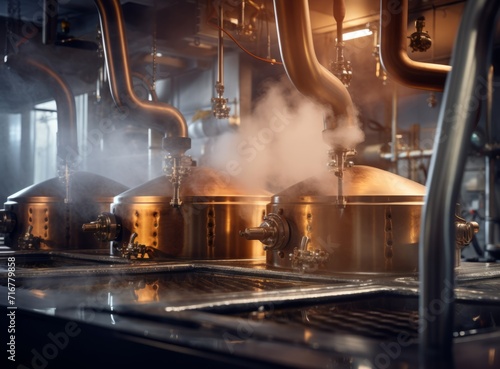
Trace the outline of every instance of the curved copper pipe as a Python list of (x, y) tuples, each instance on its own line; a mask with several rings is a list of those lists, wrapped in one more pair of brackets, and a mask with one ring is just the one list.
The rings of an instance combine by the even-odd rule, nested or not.
[(45, 83), (50, 87), (57, 106), (57, 156), (67, 162), (72, 161), (78, 153), (76, 110), (75, 98), (69, 86), (61, 76), (49, 66), (28, 56), (10, 55), (6, 59), (6, 63), (11, 69), (16, 71), (19, 75), (32, 77)]
[[(311, 27), (309, 8), (307, 0), (274, 0), (275, 11), (281, 55), (284, 66), (290, 80), (301, 93), (331, 107), (337, 118), (342, 116), (351, 118), (354, 113), (352, 100), (349, 93), (343, 83), (318, 62), (314, 48)], [(325, 119), (325, 131), (336, 128), (334, 122), (330, 119)], [(353, 123), (353, 119), (349, 119), (349, 123)]]
[(405, 85), (414, 88), (438, 91), (443, 91), (448, 73), (451, 69), (451, 66), (439, 64), (419, 62), (410, 59), (407, 52), (407, 38), (408, 6), (408, 0), (402, 0), (398, 3), (393, 0), (381, 0), (380, 27), (380, 61), (388, 76)]
[(151, 96), (153, 102), (158, 103), (158, 97), (156, 91), (153, 86), (147, 79), (143, 74), (136, 72), (132, 72), (130, 76), (135, 77), (141, 81), (148, 92)]
[(120, 107), (129, 108), (131, 114), (141, 114), (138, 123), (150, 128), (162, 131), (169, 137), (187, 137), (188, 131), (185, 119), (180, 111), (168, 104), (142, 100), (137, 97), (133, 89), (133, 85), (130, 71), (124, 20), (121, 7), (120, 0), (95, 0), (99, 15), (102, 33), (103, 44), (109, 78), (111, 93), (116, 104)]

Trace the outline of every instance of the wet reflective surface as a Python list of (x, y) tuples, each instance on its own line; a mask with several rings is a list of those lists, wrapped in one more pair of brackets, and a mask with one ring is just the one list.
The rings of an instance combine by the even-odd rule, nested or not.
[[(264, 259), (180, 262), (175, 260), (128, 260), (110, 256), (103, 252), (93, 250), (73, 252), (35, 252), (3, 253), (0, 257), (2, 308), (8, 310), (8, 260), (15, 260), (16, 347), (18, 363), (30, 367), (45, 360), (49, 364), (82, 367), (95, 364), (95, 356), (85, 354), (101, 344), (106, 363), (113, 366), (145, 363), (146, 357), (153, 362), (160, 360), (211, 367), (368, 368), (407, 368), (438, 367), (461, 368), (478, 367), (491, 368), (500, 367), (500, 357), (497, 353), (500, 331), (497, 327), (500, 317), (500, 265), (493, 263), (463, 263), (457, 270), (454, 323), (454, 357), (427, 362), (418, 353), (419, 330), (426, 329), (418, 313), (418, 274), (395, 275), (374, 273), (352, 274), (300, 273), (267, 267)], [(49, 334), (66, 332), (68, 343), (52, 360), (46, 345), (51, 343)], [(440, 313), (443, 304), (451, 301), (436, 301), (426, 319)], [(71, 338), (72, 328), (79, 333)]]

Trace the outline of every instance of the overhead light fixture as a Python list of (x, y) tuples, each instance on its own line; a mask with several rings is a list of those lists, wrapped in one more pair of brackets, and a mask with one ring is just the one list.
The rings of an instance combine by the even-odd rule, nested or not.
[(371, 29), (365, 28), (366, 29), (361, 29), (349, 32), (343, 34), (343, 40), (346, 41), (363, 37), (372, 35), (373, 33)]

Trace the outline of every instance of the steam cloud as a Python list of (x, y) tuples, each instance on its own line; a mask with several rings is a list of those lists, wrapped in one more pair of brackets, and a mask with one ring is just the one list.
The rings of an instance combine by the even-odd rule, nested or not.
[[(267, 85), (264, 93), (257, 102), (251, 116), (241, 117), (242, 124), (239, 131), (225, 134), (208, 143), (209, 150), (200, 162), (223, 172), (254, 189), (260, 189), (274, 192), (279, 191), (306, 178), (326, 171), (328, 146), (322, 136), (324, 116), (329, 112), (325, 108), (299, 93), (290, 83), (286, 77), (280, 81)], [(357, 124), (348, 127), (338, 121), (339, 126), (328, 139), (346, 147), (353, 147), (365, 138)]]

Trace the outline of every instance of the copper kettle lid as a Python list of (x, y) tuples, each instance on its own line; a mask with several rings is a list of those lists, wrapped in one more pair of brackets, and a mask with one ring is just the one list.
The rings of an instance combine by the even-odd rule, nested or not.
[[(190, 172), (182, 181), (180, 189), (180, 195), (183, 199), (195, 197), (200, 198), (225, 197), (263, 197), (270, 199), (272, 194), (267, 191), (251, 189), (239, 182), (228, 174), (216, 170), (208, 167), (195, 167), (191, 168)], [(173, 186), (169, 179), (165, 176), (160, 176), (145, 183), (122, 193), (115, 197), (115, 202), (131, 202), (135, 201), (142, 202), (169, 202), (173, 193)]]
[[(115, 181), (94, 173), (80, 171), (71, 174), (70, 181), (70, 194), (73, 202), (87, 201), (100, 202), (111, 202), (114, 196), (128, 189), (128, 187)], [(8, 197), (7, 202), (16, 202), (20, 203), (33, 202), (40, 202), (44, 203), (53, 202), (63, 202), (66, 196), (66, 186), (62, 179), (58, 177), (54, 177), (45, 181), (32, 185), (13, 194)]]
[[(426, 186), (401, 176), (373, 167), (360, 165), (348, 168), (344, 171), (343, 188), (343, 195), (355, 197), (362, 196), (425, 196), (426, 190)], [(338, 179), (333, 172), (326, 172), (320, 175), (311, 177), (291, 186), (275, 195), (280, 197), (317, 196), (338, 196)]]

